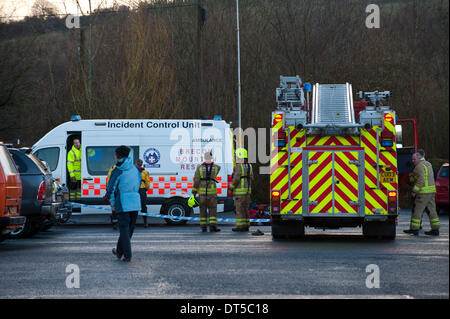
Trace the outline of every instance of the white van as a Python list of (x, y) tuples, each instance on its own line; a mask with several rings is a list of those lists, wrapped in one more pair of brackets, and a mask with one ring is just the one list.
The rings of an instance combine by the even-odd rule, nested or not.
[[(68, 184), (69, 176), (66, 163), (68, 151), (72, 148), (73, 139), (80, 138), (82, 148), (82, 187), (81, 204), (108, 207), (103, 199), (106, 192), (106, 179), (109, 169), (113, 166), (115, 149), (122, 144), (131, 148), (130, 156), (135, 163), (139, 158), (143, 160), (145, 169), (149, 172), (151, 183), (147, 199), (148, 212), (166, 214), (170, 216), (188, 216), (199, 213), (198, 208), (191, 210), (186, 204), (186, 200), (191, 194), (195, 170), (204, 160), (203, 155), (207, 150), (212, 150), (215, 164), (222, 166), (217, 179), (218, 205), (218, 212), (233, 211), (233, 201), (228, 190), (233, 170), (234, 152), (232, 131), (229, 124), (217, 117), (211, 120), (83, 120), (78, 116), (73, 116), (70, 122), (63, 123), (49, 132), (32, 147), (32, 153), (42, 160), (47, 162), (54, 177), (63, 184)], [(73, 215), (94, 214), (111, 214), (106, 210), (101, 210), (83, 205), (79, 211), (74, 210)], [(170, 223), (181, 223), (174, 220), (166, 220)]]

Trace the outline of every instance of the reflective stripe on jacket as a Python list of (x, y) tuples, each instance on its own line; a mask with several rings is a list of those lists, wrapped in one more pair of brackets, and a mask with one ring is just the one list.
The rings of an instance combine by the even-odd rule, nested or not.
[(74, 146), (72, 146), (71, 150), (68, 152), (67, 157), (67, 168), (71, 178), (75, 176), (76, 180), (81, 180), (81, 145), (79, 150)]
[(250, 195), (252, 190), (251, 189), (251, 181), (253, 178), (253, 174), (252, 165), (248, 163), (241, 164), (237, 164), (234, 171), (233, 175), (233, 179), (230, 187), (233, 191), (233, 195)]
[(413, 192), (420, 194), (436, 193), (436, 190), (432, 165), (428, 162), (424, 160), (420, 160), (415, 167), (413, 172), (415, 179), (415, 183), (413, 188)]
[(149, 189), (150, 187), (150, 179), (148, 171), (143, 168), (139, 168), (141, 172), (141, 183), (140, 188), (143, 189)]
[[(194, 182), (192, 190), (194, 192), (198, 192), (199, 195), (217, 195), (216, 181), (216, 177), (217, 177), (221, 167), (213, 163), (209, 164), (204, 163), (198, 166), (195, 173), (194, 178)], [(207, 176), (209, 171), (209, 177)]]

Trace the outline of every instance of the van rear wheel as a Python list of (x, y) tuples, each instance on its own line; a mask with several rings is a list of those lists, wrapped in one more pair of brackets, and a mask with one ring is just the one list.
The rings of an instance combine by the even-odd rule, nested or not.
[[(162, 206), (161, 210), (161, 214), (177, 217), (188, 217), (191, 215), (192, 209), (187, 205), (187, 201), (184, 199), (179, 198), (173, 199), (168, 201), (167, 203)], [(187, 223), (187, 220), (165, 218), (166, 223), (170, 225), (183, 225)]]

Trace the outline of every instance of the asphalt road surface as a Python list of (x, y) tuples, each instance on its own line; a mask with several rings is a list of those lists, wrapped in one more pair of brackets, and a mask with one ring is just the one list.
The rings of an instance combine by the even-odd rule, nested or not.
[[(261, 229), (264, 236), (253, 236), (249, 233), (233, 233), (229, 224), (221, 226), (221, 233), (201, 233), (198, 225), (170, 226), (160, 223), (153, 223), (146, 230), (140, 225), (136, 230), (132, 242), (134, 256), (131, 263), (120, 262), (111, 253), (119, 234), (106, 225), (89, 226), (69, 225), (55, 227), (30, 239), (13, 240), (9, 239), (0, 244), (0, 298), (284, 298), (449, 298), (449, 235), (448, 213), (441, 217), (441, 237), (428, 237), (421, 232), (420, 237), (414, 237), (401, 232), (409, 226), (409, 212), (402, 211), (397, 229), (397, 239), (393, 241), (369, 241), (362, 238), (360, 228), (325, 231), (306, 228), (306, 240), (272, 241), (270, 226), (254, 226), (251, 230)], [(424, 229), (429, 229), (428, 217), (424, 217)], [(79, 289), (76, 278), (79, 273)]]

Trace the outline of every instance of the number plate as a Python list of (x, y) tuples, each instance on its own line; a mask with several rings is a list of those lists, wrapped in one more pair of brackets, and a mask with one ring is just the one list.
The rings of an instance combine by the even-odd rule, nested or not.
[(395, 183), (396, 181), (396, 173), (391, 171), (381, 171), (380, 174), (380, 182), (383, 183)]

